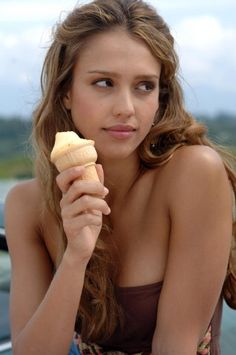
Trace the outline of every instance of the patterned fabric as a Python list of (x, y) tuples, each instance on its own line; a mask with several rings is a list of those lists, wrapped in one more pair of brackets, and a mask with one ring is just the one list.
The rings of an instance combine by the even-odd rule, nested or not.
[[(102, 350), (102, 348), (95, 344), (89, 344), (83, 343), (81, 338), (79, 334), (75, 332), (73, 341), (73, 345), (70, 351), (69, 355), (100, 355), (104, 354), (115, 355), (126, 355), (126, 353), (117, 351), (111, 351), (107, 352)], [(199, 345), (197, 353), (197, 355), (210, 355), (211, 330), (211, 326), (210, 326), (207, 331), (202, 341)], [(133, 355), (142, 355), (141, 351), (140, 353), (132, 354)], [(75, 346), (77, 348), (77, 352), (73, 351)]]
[(212, 338), (211, 335), (211, 327), (210, 325), (203, 339), (199, 345), (198, 348), (197, 354), (200, 355), (210, 355), (210, 343)]
[(73, 340), (69, 353), (67, 354), (70, 355), (81, 355), (81, 352), (80, 352), (78, 347), (77, 346)]
[(81, 336), (77, 333), (75, 333), (73, 341), (75, 345), (76, 345), (78, 349), (80, 354), (82, 355), (86, 355), (93, 354), (98, 355), (103, 354), (102, 349), (98, 345), (94, 344), (87, 344), (82, 342)]

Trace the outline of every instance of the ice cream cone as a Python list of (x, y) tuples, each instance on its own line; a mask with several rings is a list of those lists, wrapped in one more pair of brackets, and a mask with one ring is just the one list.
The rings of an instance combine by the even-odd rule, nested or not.
[(95, 165), (97, 158), (97, 153), (94, 146), (94, 141), (92, 140), (81, 139), (75, 132), (71, 131), (65, 132), (57, 132), (55, 139), (55, 143), (51, 153), (51, 160), (55, 165), (59, 172), (61, 172), (71, 167), (78, 166), (85, 166), (85, 171), (81, 178), (81, 179), (86, 180), (94, 180), (99, 181)]

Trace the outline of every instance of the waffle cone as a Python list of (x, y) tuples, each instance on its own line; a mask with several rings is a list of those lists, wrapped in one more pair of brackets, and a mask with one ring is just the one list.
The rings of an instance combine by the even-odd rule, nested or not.
[[(97, 158), (97, 154), (94, 145), (94, 141), (81, 139), (78, 136), (79, 144), (75, 144), (73, 140), (73, 144), (67, 141), (67, 143), (64, 147), (63, 145), (56, 150), (55, 145), (51, 154), (51, 160), (55, 165), (59, 172), (61, 172), (71, 167), (78, 166), (85, 166), (85, 171), (81, 178), (84, 180), (95, 180), (99, 181), (99, 177), (98, 177), (95, 165)], [(61, 132), (57, 134), (65, 134), (69, 132)], [(75, 134), (73, 131), (73, 135)]]
[(86, 166), (85, 165), (85, 170), (81, 178), (83, 180), (92, 180), (99, 181), (99, 179), (96, 168), (94, 163), (91, 164)]

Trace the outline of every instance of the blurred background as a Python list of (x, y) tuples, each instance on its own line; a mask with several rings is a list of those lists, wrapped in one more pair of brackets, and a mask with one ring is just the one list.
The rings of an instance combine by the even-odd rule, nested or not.
[[(202, 121), (207, 125), (210, 137), (216, 142), (226, 147), (236, 155), (236, 23), (235, 19), (236, 7), (236, 0), (200, 0), (196, 1), (182, 0), (148, 0), (154, 6), (164, 18), (169, 25), (176, 40), (176, 49), (180, 59), (180, 76), (184, 91), (186, 107), (198, 120)], [(18, 181), (33, 176), (32, 167), (31, 150), (29, 142), (32, 112), (40, 96), (40, 74), (45, 53), (50, 44), (52, 27), (57, 22), (63, 19), (76, 5), (76, 1), (70, 0), (0, 0), (0, 172), (0, 199), (3, 203), (8, 190)], [(225, 307), (223, 320), (222, 355), (235, 355), (236, 337), (236, 313)], [(0, 284), (2, 275), (6, 275), (10, 265), (6, 255), (0, 254)], [(79, 1), (80, 4), (87, 1)]]

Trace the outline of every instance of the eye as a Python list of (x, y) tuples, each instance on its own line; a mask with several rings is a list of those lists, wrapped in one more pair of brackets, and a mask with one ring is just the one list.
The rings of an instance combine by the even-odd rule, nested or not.
[(156, 86), (155, 83), (149, 81), (145, 81), (143, 82), (142, 82), (137, 85), (137, 89), (144, 92), (148, 92), (152, 91), (155, 87)]
[(95, 85), (102, 88), (113, 87), (113, 83), (111, 79), (103, 78), (98, 80), (97, 80), (93, 82), (93, 85)]

